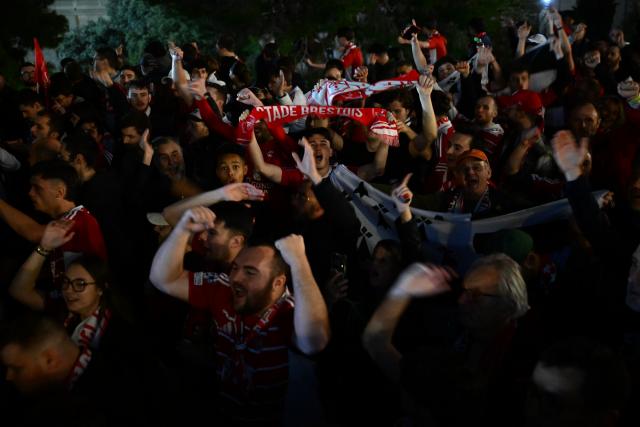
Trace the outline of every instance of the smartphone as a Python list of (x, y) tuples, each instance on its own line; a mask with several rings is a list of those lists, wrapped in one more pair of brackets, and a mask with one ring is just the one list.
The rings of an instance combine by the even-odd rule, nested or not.
[(404, 39), (408, 40), (412, 40), (413, 33), (414, 34), (420, 34), (423, 30), (419, 27), (414, 25), (412, 25), (404, 31), (401, 37)]
[(347, 256), (343, 254), (335, 252), (331, 254), (331, 269), (342, 274), (346, 276), (347, 270)]

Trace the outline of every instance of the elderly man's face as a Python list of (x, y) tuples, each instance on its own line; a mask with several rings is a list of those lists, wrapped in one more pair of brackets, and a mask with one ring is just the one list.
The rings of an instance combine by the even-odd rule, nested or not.
[(163, 174), (173, 180), (183, 178), (185, 167), (180, 146), (174, 142), (170, 142), (160, 145), (156, 151), (158, 169)]
[(491, 169), (488, 163), (484, 161), (472, 158), (467, 158), (458, 165), (458, 171), (461, 175), (463, 179), (463, 186), (465, 195), (478, 200), (484, 194), (488, 187), (490, 176), (491, 178)]
[(596, 108), (591, 104), (587, 104), (573, 111), (571, 115), (570, 122), (571, 131), (572, 131), (576, 138), (591, 137), (595, 135), (600, 125), (600, 119)]

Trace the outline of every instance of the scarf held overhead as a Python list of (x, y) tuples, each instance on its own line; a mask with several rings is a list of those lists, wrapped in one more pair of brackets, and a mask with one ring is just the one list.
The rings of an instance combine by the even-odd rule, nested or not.
[(391, 114), (387, 110), (380, 108), (348, 108), (328, 106), (272, 106), (268, 107), (257, 107), (253, 109), (246, 119), (240, 121), (237, 128), (236, 139), (238, 143), (245, 145), (250, 142), (252, 132), (257, 122), (261, 120), (269, 124), (282, 124), (292, 122), (308, 115), (324, 118), (342, 116), (352, 119), (368, 127), (370, 136), (379, 138), (385, 143), (392, 146), (398, 146), (399, 142), (396, 124), (391, 118)]
[(386, 80), (382, 80), (372, 84), (363, 82), (351, 81), (344, 79), (335, 81), (329, 80), (322, 80), (309, 92), (306, 95), (308, 105), (322, 105), (327, 106), (332, 105), (334, 101), (351, 101), (366, 98), (372, 95), (389, 90), (395, 90), (414, 86), (420, 75), (415, 69), (408, 73), (398, 77)]

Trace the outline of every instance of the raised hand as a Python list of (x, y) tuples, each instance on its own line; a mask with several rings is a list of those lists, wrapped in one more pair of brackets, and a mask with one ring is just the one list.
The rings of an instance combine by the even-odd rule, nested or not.
[(237, 101), (255, 107), (264, 106), (261, 100), (257, 98), (255, 94), (248, 88), (244, 88), (238, 92), (237, 97)]
[(46, 226), (39, 245), (46, 251), (50, 251), (59, 247), (70, 241), (74, 237), (75, 233), (70, 231), (75, 223), (71, 220), (59, 220), (51, 222)]
[(203, 79), (197, 79), (192, 81), (191, 81), (188, 86), (189, 86), (189, 91), (191, 92), (195, 99), (199, 100), (204, 98), (206, 94), (206, 89), (205, 80)]
[(518, 27), (517, 30), (517, 35), (520, 40), (528, 38), (531, 31), (531, 25), (527, 22), (525, 22), (525, 23)]
[(184, 55), (182, 49), (177, 46), (172, 42), (168, 43), (169, 52), (171, 56), (173, 61), (180, 61), (183, 59)]
[(403, 214), (402, 213), (410, 209), (410, 204), (413, 198), (413, 194), (408, 186), (409, 181), (413, 173), (408, 173), (404, 178), (398, 186), (394, 188), (391, 194), (395, 205), (399, 213)]
[(354, 79), (357, 81), (365, 83), (367, 82), (368, 74), (368, 68), (365, 66), (360, 66), (359, 68), (358, 66), (354, 72)]
[(554, 158), (557, 164), (566, 176), (567, 181), (572, 181), (578, 178), (582, 173), (581, 166), (588, 152), (588, 138), (582, 138), (578, 146), (573, 135), (570, 131), (559, 131), (554, 136), (551, 142)]
[(316, 163), (314, 154), (313, 149), (306, 138), (304, 137), (299, 141), (299, 145), (304, 146), (304, 152), (302, 160), (301, 160), (296, 152), (292, 153), (292, 156), (296, 164), (296, 168), (311, 180), (313, 184), (317, 184), (321, 182), (322, 178), (318, 172), (316, 168)]
[(460, 61), (455, 64), (455, 68), (460, 74), (463, 78), (467, 78), (469, 76), (470, 72), (470, 65), (468, 61)]
[(477, 48), (478, 56), (477, 61), (478, 68), (485, 66), (496, 60), (492, 52), (492, 48), (485, 46), (481, 46)]
[(446, 292), (450, 290), (449, 282), (455, 278), (456, 274), (451, 270), (441, 267), (419, 263), (414, 263), (402, 272), (388, 294), (393, 297), (407, 297), (411, 298), (418, 297), (431, 297)]
[(229, 201), (259, 200), (259, 201), (264, 199), (265, 195), (263, 191), (250, 184), (246, 183), (233, 183), (220, 188), (223, 193), (224, 200)]
[(291, 267), (295, 266), (302, 260), (306, 259), (304, 239), (299, 235), (292, 234), (280, 239), (275, 242), (275, 247), (279, 250), (282, 257), (287, 264)]
[(214, 227), (216, 216), (211, 210), (202, 206), (187, 209), (182, 216), (176, 227), (184, 231), (192, 233), (197, 233)]
[(416, 89), (420, 95), (430, 97), (436, 82), (435, 78), (432, 76), (420, 75), (416, 85)]

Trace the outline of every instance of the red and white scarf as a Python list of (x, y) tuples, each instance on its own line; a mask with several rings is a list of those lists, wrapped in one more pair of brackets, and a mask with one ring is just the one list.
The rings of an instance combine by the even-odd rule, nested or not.
[(308, 115), (312, 115), (322, 118), (342, 116), (352, 119), (368, 127), (370, 135), (380, 138), (385, 143), (392, 146), (399, 146), (399, 141), (397, 128), (392, 116), (387, 110), (380, 108), (348, 108), (329, 106), (272, 106), (268, 107), (255, 107), (245, 120), (241, 120), (236, 129), (236, 139), (238, 143), (245, 145), (250, 142), (251, 134), (256, 123), (261, 120), (268, 124), (280, 124), (289, 123)]
[(322, 80), (309, 92), (306, 95), (308, 105), (322, 105), (327, 106), (332, 105), (334, 101), (351, 101), (366, 98), (372, 95), (389, 90), (395, 90), (414, 86), (420, 75), (415, 69), (408, 73), (399, 77), (386, 80), (382, 80), (372, 84), (354, 81), (349, 81), (344, 79), (335, 81), (329, 80)]
[[(98, 348), (102, 338), (112, 317), (112, 312), (107, 308), (103, 310), (99, 307), (92, 314), (92, 315), (77, 324), (71, 337), (76, 344), (83, 347)], [(78, 316), (70, 312), (64, 323), (65, 328), (66, 328), (78, 321)]]
[(91, 360), (92, 356), (92, 352), (89, 347), (85, 347), (80, 349), (81, 350), (79, 355), (66, 380), (66, 385), (68, 390), (72, 390), (78, 380), (86, 370)]

